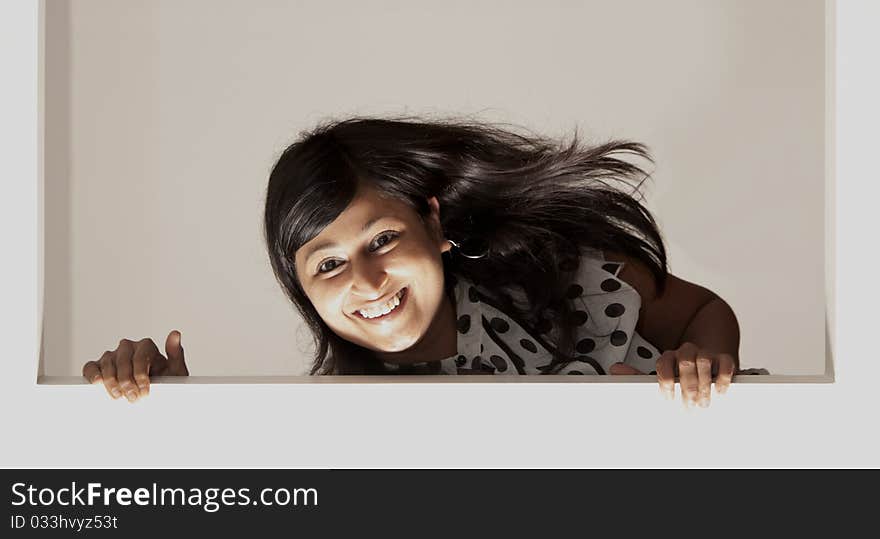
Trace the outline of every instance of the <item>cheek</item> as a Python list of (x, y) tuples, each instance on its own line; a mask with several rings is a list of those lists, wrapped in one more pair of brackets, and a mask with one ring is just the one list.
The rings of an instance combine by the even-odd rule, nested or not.
[(308, 295), (310, 300), (318, 313), (325, 322), (330, 326), (338, 325), (340, 317), (343, 316), (342, 310), (343, 300), (341, 294), (332, 287), (321, 287), (309, 291)]

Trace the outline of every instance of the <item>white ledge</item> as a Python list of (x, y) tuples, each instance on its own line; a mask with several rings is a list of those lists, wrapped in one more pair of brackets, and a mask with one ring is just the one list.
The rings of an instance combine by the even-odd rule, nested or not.
[[(151, 379), (151, 384), (231, 385), (240, 384), (349, 384), (353, 383), (366, 384), (383, 384), (480, 383), (485, 384), (508, 383), (603, 383), (636, 383), (657, 384), (656, 377), (651, 375), (587, 375), (583, 376), (563, 375), (522, 375), (516, 376), (492, 375), (462, 375), (456, 376), (440, 375), (322, 375), (320, 376), (190, 376), (186, 377), (160, 376)], [(732, 383), (784, 384), (801, 383), (834, 383), (833, 376), (825, 374), (815, 375), (739, 375), (733, 377)], [(37, 381), (37, 385), (90, 385), (82, 376), (40, 376)]]

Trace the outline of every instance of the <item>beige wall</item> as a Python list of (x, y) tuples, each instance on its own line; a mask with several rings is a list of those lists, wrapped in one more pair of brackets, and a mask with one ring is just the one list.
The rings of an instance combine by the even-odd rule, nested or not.
[(564, 134), (576, 127), (590, 140), (630, 137), (649, 144), (658, 162), (646, 195), (668, 241), (671, 272), (714, 289), (732, 305), (741, 320), (743, 367), (765, 367), (775, 374), (819, 373), (824, 368), (824, 256), (825, 160), (824, 5), (822, 1), (439, 2), (49, 1), (47, 6), (45, 178), (46, 284), (44, 359), (46, 375), (79, 374), (82, 363), (115, 346), (120, 337), (153, 337), (161, 346), (169, 330), (181, 329), (191, 373), (206, 375), (302, 374), (311, 355), (310, 339), (271, 274), (260, 233), (263, 191), (272, 162), (299, 131), (326, 117), (355, 113), (479, 113), (482, 118), (514, 122), (550, 134)]

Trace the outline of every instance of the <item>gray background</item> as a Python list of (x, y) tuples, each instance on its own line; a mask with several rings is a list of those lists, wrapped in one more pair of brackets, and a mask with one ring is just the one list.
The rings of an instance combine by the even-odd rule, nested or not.
[(44, 375), (79, 375), (83, 363), (114, 347), (120, 338), (152, 337), (161, 348), (170, 329), (181, 329), (192, 375), (302, 375), (313, 353), (309, 337), (272, 276), (260, 237), (262, 198), (271, 164), (297, 132), (326, 117), (357, 113), (477, 114), (480, 118), (514, 122), (550, 135), (567, 135), (577, 126), (588, 142), (620, 136), (648, 143), (657, 161), (652, 182), (645, 184), (647, 200), (667, 240), (671, 273), (717, 291), (737, 312), (742, 332), (741, 359), (743, 367), (765, 367), (775, 374), (814, 374), (824, 372), (824, 304), (829, 282), (824, 275), (825, 130), (824, 5), (822, 1), (510, 2), (329, 2), (131, 1), (92, 0), (48, 3), (46, 61)]

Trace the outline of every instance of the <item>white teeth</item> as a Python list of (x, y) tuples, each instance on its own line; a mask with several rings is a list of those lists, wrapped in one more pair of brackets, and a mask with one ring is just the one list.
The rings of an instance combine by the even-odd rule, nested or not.
[(360, 310), (357, 312), (365, 318), (373, 318), (385, 315), (395, 309), (400, 303), (400, 297), (402, 296), (404, 289), (401, 289), (394, 297), (381, 307), (370, 311)]

